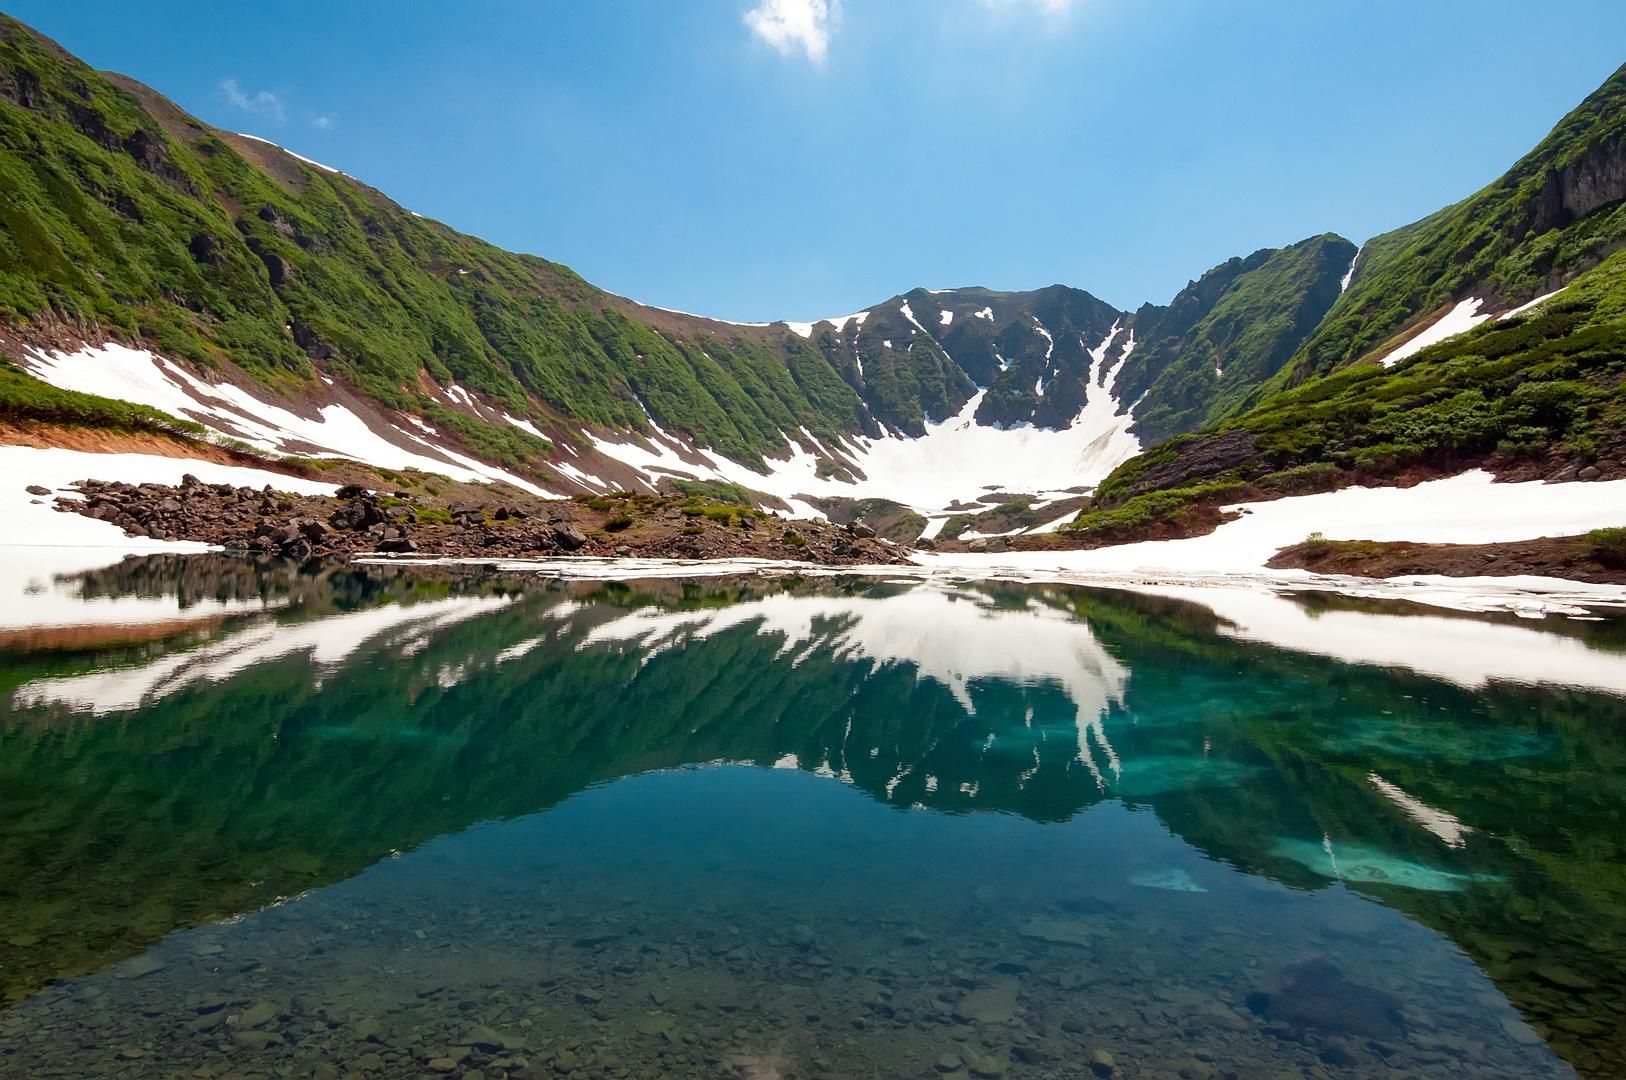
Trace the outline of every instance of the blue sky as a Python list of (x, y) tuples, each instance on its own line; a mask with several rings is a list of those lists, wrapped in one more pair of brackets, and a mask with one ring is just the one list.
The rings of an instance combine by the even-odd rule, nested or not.
[(912, 287), (1078, 285), (1121, 307), (1165, 301), (1188, 280), (1226, 257), (1332, 230), (1356, 240), (1415, 219), (1495, 178), (1625, 59), (1626, 3), (1565, 0), (1534, 16), (1528, 3), (1391, 0), (660, 0), (447, 4), (385, 2), (199, 4), (192, 0), (11, 0), (5, 8), (98, 66), (137, 77), (213, 124), (263, 136), (360, 177), (412, 209), (504, 246), (565, 262), (602, 287), (651, 303), (741, 320), (838, 316)]

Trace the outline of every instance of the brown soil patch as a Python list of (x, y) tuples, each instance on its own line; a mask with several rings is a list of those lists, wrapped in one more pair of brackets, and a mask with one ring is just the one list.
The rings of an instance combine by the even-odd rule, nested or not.
[(153, 433), (131, 433), (99, 428), (75, 427), (25, 422), (0, 421), (0, 444), (45, 448), (58, 448), (95, 453), (134, 453), (176, 458), (187, 458), (234, 465), (250, 464), (254, 467), (265, 468), (268, 463), (201, 442), (194, 442)]

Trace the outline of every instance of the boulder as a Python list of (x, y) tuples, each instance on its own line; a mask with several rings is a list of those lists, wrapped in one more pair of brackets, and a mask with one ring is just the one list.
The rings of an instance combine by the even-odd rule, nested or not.
[(552, 531), (553, 536), (559, 547), (567, 551), (577, 550), (586, 544), (587, 538), (580, 528), (570, 522), (562, 522), (553, 526)]

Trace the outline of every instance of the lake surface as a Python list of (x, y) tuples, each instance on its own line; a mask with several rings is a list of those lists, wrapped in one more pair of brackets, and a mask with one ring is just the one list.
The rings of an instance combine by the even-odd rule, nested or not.
[(578, 583), (450, 568), (350, 568), (310, 573), (211, 556), (139, 556), (107, 568), (31, 576), (7, 596), (0, 660), (0, 1075), (617, 1077), (1622, 1076), (1626, 1057), (1626, 626), (1612, 621), (1475, 617), (1327, 597), (1149, 595), (1058, 586), (797, 578)]

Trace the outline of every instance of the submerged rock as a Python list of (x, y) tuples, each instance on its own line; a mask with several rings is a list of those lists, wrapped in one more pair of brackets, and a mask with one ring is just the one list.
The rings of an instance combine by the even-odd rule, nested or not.
[(1194, 881), (1186, 870), (1178, 868), (1165, 868), (1167, 869), (1138, 871), (1129, 875), (1129, 883), (1138, 887), (1185, 893), (1206, 893), (1208, 890)]
[(1387, 992), (1349, 980), (1334, 962), (1316, 955), (1295, 961), (1283, 967), (1269, 984), (1248, 994), (1248, 1007), (1268, 1020), (1285, 1024), (1298, 1031), (1312, 1029), (1323, 1034), (1347, 1034), (1376, 1039), (1394, 1038), (1403, 1033), (1399, 999)]
[(971, 991), (953, 1008), (953, 1014), (956, 1019), (966, 1022), (993, 1024), (1006, 1023), (1014, 1019), (1017, 1008), (1017, 988), (1014, 982), (1004, 982), (988, 987)]

